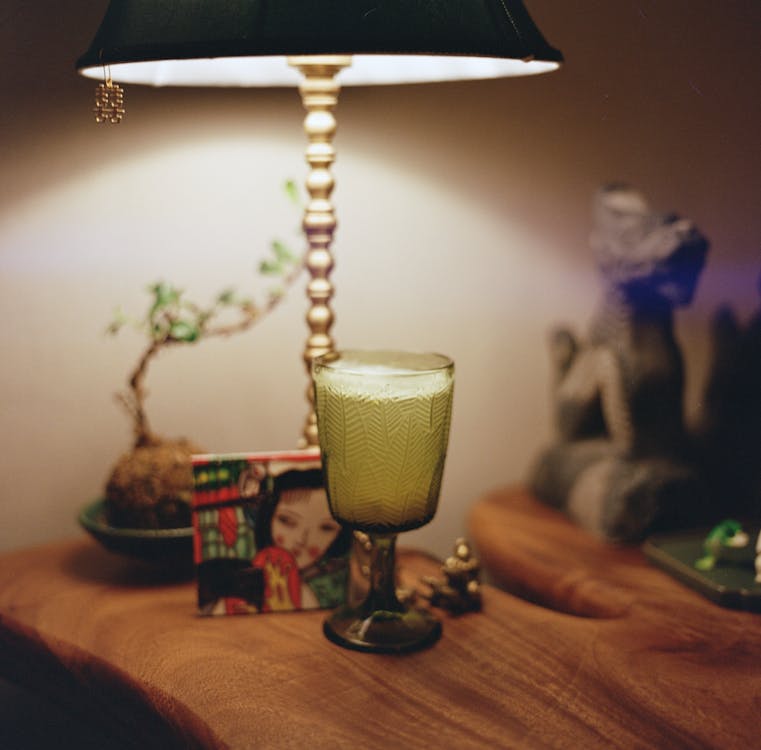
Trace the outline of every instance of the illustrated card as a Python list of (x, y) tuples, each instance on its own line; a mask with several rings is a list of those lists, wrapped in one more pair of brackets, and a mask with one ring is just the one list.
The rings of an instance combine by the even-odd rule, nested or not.
[(194, 491), (193, 511), (194, 551), (198, 582), (198, 606), (202, 614), (234, 614), (333, 608), (346, 601), (352, 533), (338, 524), (330, 515), (317, 448), (302, 451), (238, 454), (200, 455), (193, 457)]

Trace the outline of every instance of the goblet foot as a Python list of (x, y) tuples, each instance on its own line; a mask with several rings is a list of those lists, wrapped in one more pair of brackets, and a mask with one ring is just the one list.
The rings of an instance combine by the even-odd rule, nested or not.
[(440, 638), (442, 631), (441, 623), (427, 611), (411, 608), (399, 611), (379, 610), (368, 612), (364, 606), (354, 607), (345, 606), (333, 613), (324, 623), (323, 629), (327, 638), (338, 645), (346, 648), (365, 652), (380, 653), (403, 653), (423, 649), (432, 645)]

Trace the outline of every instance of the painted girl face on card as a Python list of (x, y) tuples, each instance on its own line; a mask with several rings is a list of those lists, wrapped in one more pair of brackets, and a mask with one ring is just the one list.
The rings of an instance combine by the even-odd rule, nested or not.
[(299, 569), (303, 569), (312, 564), (324, 554), (340, 532), (340, 526), (332, 517), (329, 510), (326, 493), (323, 488), (306, 488), (286, 489), (282, 493), (271, 522), (271, 533), (274, 544), (290, 552), (295, 559)]

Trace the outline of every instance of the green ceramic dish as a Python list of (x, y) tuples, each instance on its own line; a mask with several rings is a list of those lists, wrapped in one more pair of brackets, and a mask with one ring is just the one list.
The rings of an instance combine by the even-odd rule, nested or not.
[(138, 529), (113, 527), (106, 522), (105, 500), (101, 499), (88, 505), (80, 512), (78, 519), (81, 526), (106, 548), (114, 552), (149, 562), (167, 565), (192, 567), (193, 561), (193, 527), (161, 529)]

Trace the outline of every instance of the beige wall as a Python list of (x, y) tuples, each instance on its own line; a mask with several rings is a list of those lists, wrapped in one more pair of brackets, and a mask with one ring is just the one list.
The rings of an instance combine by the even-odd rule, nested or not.
[[(445, 555), (475, 497), (489, 488), (520, 481), (535, 454), (551, 435), (546, 333), (557, 321), (584, 327), (599, 286), (586, 244), (590, 195), (606, 179), (627, 179), (647, 192), (656, 206), (690, 215), (713, 241), (712, 252), (693, 307), (677, 316), (689, 367), (688, 407), (695, 414), (707, 360), (706, 325), (717, 305), (730, 300), (744, 316), (759, 306), (754, 282), (761, 271), (761, 167), (759, 153), (761, 75), (756, 54), (761, 12), (759, 0), (573, 0), (529, 0), (528, 5), (549, 39), (563, 50), (568, 61), (562, 72), (544, 77), (472, 83), (345, 90), (340, 104), (336, 195), (341, 225), (336, 241), (336, 337), (339, 345), (433, 348), (453, 355), (459, 368), (455, 415), (441, 511), (431, 526), (406, 539)], [(273, 236), (293, 239), (299, 219), (278, 192), (284, 178), (304, 176), (300, 105), (295, 91), (216, 91), (127, 89), (127, 120), (119, 127), (95, 126), (90, 118), (92, 84), (74, 75), (73, 60), (89, 41), (107, 2), (29, 3), (13, 0), (0, 11), (0, 432), (1, 549), (76, 534), (76, 510), (99, 494), (110, 464), (129, 446), (129, 423), (113, 400), (143, 344), (134, 332), (109, 340), (102, 333), (116, 304), (136, 313), (145, 309), (145, 284), (165, 277), (202, 300), (232, 282), (245, 291), (257, 284), (253, 269)], [(302, 426), (305, 379), (300, 359), (305, 334), (303, 293), (299, 287), (262, 327), (236, 339), (165, 354), (150, 373), (150, 413), (156, 430), (169, 435), (187, 434), (213, 451), (292, 447)]]

